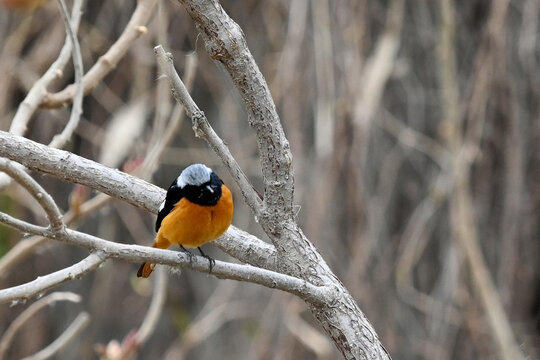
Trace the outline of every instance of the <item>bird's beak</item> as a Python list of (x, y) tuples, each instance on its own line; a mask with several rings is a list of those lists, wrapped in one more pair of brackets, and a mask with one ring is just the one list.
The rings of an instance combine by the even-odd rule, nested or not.
[(206, 187), (211, 193), (215, 193), (214, 192), (213, 188), (209, 185), (207, 185)]

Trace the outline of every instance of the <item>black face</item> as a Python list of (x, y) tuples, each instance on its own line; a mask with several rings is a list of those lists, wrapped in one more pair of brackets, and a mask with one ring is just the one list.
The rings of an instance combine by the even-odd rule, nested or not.
[(190, 201), (196, 204), (204, 206), (211, 206), (216, 205), (222, 194), (221, 186), (223, 183), (219, 177), (215, 173), (211, 172), (210, 181), (200, 185), (195, 186), (191, 185), (186, 185), (182, 190), (184, 196)]
[(177, 182), (176, 180), (172, 183), (167, 192), (165, 201), (158, 214), (156, 222), (155, 231), (159, 230), (162, 221), (180, 200), (185, 197), (188, 200), (196, 204), (203, 206), (211, 206), (216, 205), (222, 194), (222, 180), (212, 171), (209, 181), (201, 185), (186, 185), (181, 188), (177, 186)]

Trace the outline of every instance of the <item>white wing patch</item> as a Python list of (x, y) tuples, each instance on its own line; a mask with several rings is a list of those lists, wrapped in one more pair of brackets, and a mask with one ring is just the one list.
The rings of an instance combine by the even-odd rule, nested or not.
[(165, 199), (161, 204), (159, 208), (160, 213), (164, 208), (165, 206), (165, 201), (166, 203)]

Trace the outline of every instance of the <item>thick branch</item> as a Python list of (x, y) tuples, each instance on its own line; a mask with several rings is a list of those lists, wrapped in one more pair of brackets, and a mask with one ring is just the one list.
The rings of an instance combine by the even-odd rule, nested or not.
[(325, 285), (330, 284), (340, 293), (335, 302), (309, 306), (311, 310), (342, 353), (345, 358), (376, 358), (385, 359), (389, 357), (379, 341), (376, 333), (354, 300), (332, 272), (313, 245), (305, 236), (294, 219), (292, 208), (294, 187), (290, 149), (265, 80), (258, 68), (248, 48), (242, 30), (226, 13), (217, 1), (207, 0), (179, 0), (193, 19), (205, 42), (207, 51), (212, 58), (229, 73), (243, 100), (248, 114), (248, 121), (256, 132), (265, 188), (262, 214), (258, 218), (259, 223), (274, 244), (279, 255), (278, 269), (283, 272), (300, 277), (314, 284)]
[[(240, 94), (248, 113), (249, 122), (256, 132), (261, 160), (264, 185), (264, 204), (270, 216), (275, 217), (277, 221), (293, 218), (292, 206), (294, 185), (293, 179), (292, 160), (289, 143), (285, 136), (276, 108), (266, 82), (247, 46), (246, 40), (241, 28), (230, 18), (221, 6), (218, 1), (202, 0), (194, 1), (180, 0), (194, 21), (196, 26), (205, 42), (207, 51), (214, 60), (223, 66), (230, 76)], [(261, 226), (266, 226), (261, 221)]]
[[(145, 262), (158, 263), (175, 267), (183, 267), (205, 273), (209, 272), (209, 260), (201, 256), (137, 245), (129, 245), (112, 242), (84, 233), (69, 229), (62, 232), (56, 233), (49, 229), (41, 228), (40, 230), (32, 229), (32, 234), (43, 236), (54, 239), (102, 253), (107, 257), (114, 258), (136, 263)], [(295, 295), (309, 303), (318, 305), (331, 303), (335, 293), (330, 286), (317, 286), (298, 278), (249, 265), (236, 264), (215, 260), (211, 274), (219, 278), (249, 282), (285, 291)], [(12, 288), (0, 290), (0, 299), (10, 292)]]

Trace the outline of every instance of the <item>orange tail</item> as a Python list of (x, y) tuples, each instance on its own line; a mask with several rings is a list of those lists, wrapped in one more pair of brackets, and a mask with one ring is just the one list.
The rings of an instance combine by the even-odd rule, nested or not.
[(141, 277), (148, 278), (154, 270), (155, 264), (151, 263), (146, 263), (145, 261), (140, 267), (137, 273), (137, 277)]
[[(154, 269), (156, 264), (152, 263), (150, 263), (144, 262), (140, 267), (137, 273), (137, 277), (141, 277), (148, 278), (152, 273)], [(152, 247), (156, 248), (165, 249), (169, 247), (171, 245), (167, 239), (163, 238), (159, 232), (154, 243)]]

